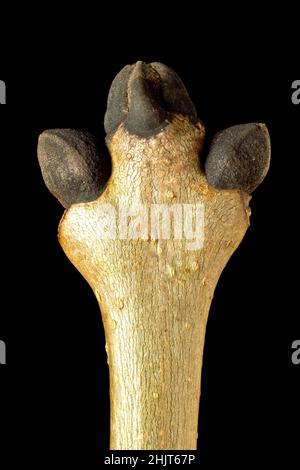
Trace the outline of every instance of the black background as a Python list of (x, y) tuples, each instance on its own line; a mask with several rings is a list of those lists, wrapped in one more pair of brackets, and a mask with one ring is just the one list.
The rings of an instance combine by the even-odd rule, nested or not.
[[(242, 468), (246, 462), (275, 463), (280, 460), (296, 462), (300, 418), (298, 382), (300, 367), (291, 363), (291, 343), (299, 338), (298, 277), (297, 270), (298, 244), (298, 176), (300, 107), (291, 103), (291, 83), (298, 77), (270, 67), (267, 50), (240, 51), (237, 37), (227, 49), (220, 38), (215, 51), (206, 52), (207, 37), (200, 32), (201, 27), (158, 29), (156, 24), (116, 27), (106, 31), (103, 19), (93, 35), (84, 41), (80, 27), (72, 29), (61, 44), (55, 41), (56, 24), (39, 26), (49, 34), (50, 42), (47, 47), (38, 47), (41, 31), (34, 29), (32, 44), (12, 46), (0, 77), (7, 84), (7, 106), (0, 106), (2, 217), (2, 304), (0, 318), (0, 338), (7, 343), (7, 366), (0, 366), (1, 388), (1, 456), (6, 449), (11, 461), (20, 456), (23, 462), (66, 462), (71, 465), (84, 458), (88, 469), (101, 462), (102, 451), (108, 449), (109, 425), (108, 375), (102, 325), (97, 303), (90, 288), (64, 255), (57, 241), (57, 228), (63, 209), (44, 187), (37, 162), (36, 149), (38, 134), (48, 128), (63, 127), (88, 129), (104, 139), (103, 118), (109, 86), (116, 73), (126, 64), (138, 60), (163, 62), (175, 69), (183, 80), (207, 129), (208, 140), (216, 131), (235, 124), (254, 121), (267, 123), (272, 139), (272, 164), (267, 178), (253, 195), (251, 225), (241, 245), (224, 270), (215, 292), (208, 323), (205, 348), (199, 428), (199, 448), (201, 461), (209, 468), (216, 463), (236, 465)], [(110, 39), (118, 30), (118, 39)]]

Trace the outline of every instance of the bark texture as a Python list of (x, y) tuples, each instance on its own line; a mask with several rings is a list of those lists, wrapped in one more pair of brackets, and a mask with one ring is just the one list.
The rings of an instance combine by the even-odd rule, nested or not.
[[(104, 324), (110, 373), (111, 418), (111, 449), (196, 449), (201, 370), (207, 316), (217, 281), (226, 263), (241, 241), (249, 224), (249, 195), (239, 190), (218, 190), (208, 185), (199, 161), (204, 135), (203, 127), (177, 114), (162, 131), (152, 137), (142, 138), (129, 133), (121, 123), (108, 143), (113, 165), (112, 174), (104, 191), (97, 200), (73, 205), (66, 211), (59, 227), (59, 240), (67, 256), (89, 283), (98, 300)], [(150, 227), (143, 239), (120, 239), (118, 229), (116, 239), (105, 238), (112, 228), (111, 212), (105, 210), (108, 204), (116, 208), (117, 220), (120, 204), (130, 207), (139, 202), (150, 208), (150, 204), (205, 204), (204, 247), (196, 250), (188, 249), (189, 239), (151, 239)], [(138, 221), (128, 218), (129, 230), (137, 231)]]

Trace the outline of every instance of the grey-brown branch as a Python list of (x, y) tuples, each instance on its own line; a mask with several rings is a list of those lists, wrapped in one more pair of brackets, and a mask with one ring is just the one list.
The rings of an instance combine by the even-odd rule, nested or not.
[[(182, 82), (175, 72), (163, 64), (138, 62), (122, 69), (111, 85), (105, 118), (106, 142), (112, 161), (112, 172), (105, 156), (99, 156), (98, 145), (92, 136), (84, 132), (65, 129), (44, 131), (39, 138), (38, 156), (45, 184), (66, 209), (59, 227), (59, 240), (65, 253), (91, 286), (98, 300), (104, 325), (110, 373), (111, 425), (111, 449), (196, 449), (201, 370), (206, 325), (210, 304), (217, 281), (228, 260), (241, 241), (249, 225), (249, 196), (262, 181), (268, 171), (270, 158), (270, 139), (265, 125), (254, 123), (234, 126), (219, 133), (213, 139), (207, 157), (201, 155), (204, 139), (204, 127), (197, 117), (195, 108)], [(158, 225), (153, 231), (153, 206), (169, 215), (171, 230), (176, 226), (175, 213), (185, 216), (186, 207), (202, 208), (204, 242), (191, 248), (191, 241), (185, 230), (165, 236), (164, 227)], [(119, 226), (121, 211), (127, 211)]]

